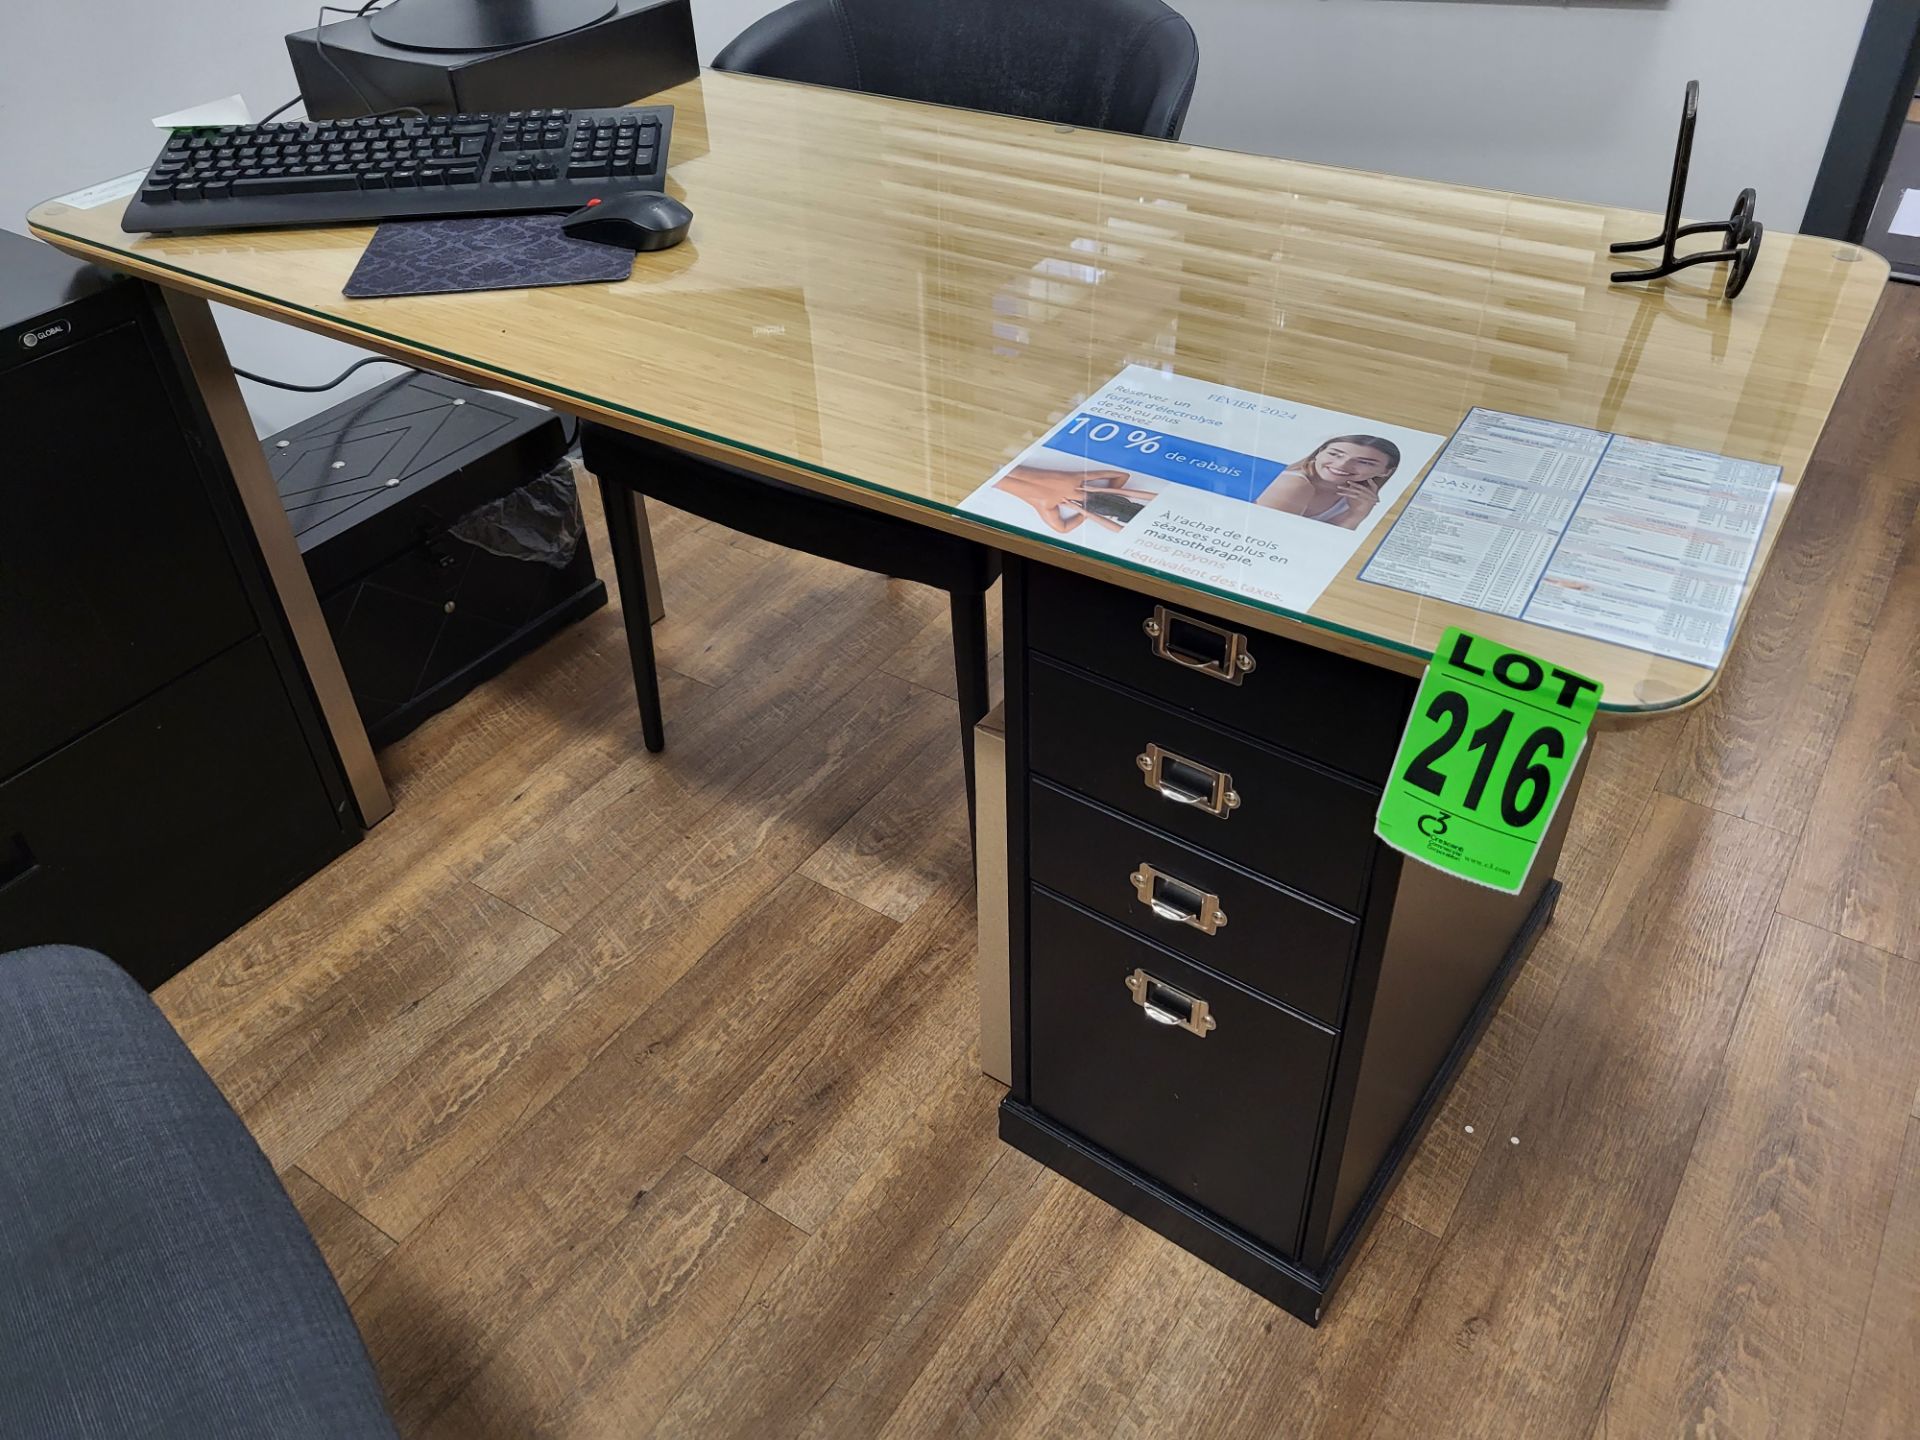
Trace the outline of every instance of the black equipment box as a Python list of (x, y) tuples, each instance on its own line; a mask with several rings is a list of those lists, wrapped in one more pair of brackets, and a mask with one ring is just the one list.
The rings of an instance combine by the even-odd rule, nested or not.
[(555, 413), (436, 376), (413, 373), (347, 400), (262, 442), (364, 722), (376, 747), (396, 740), (573, 621), (606, 604), (606, 589), (593, 570), (561, 422)]
[(324, 53), (313, 29), (287, 35), (287, 48), (309, 119), (356, 118), (373, 110), (416, 106), (431, 113), (502, 112), (538, 107), (589, 108), (625, 105), (697, 76), (699, 69), (689, 0), (617, 0), (610, 17), (580, 29), (509, 49), (465, 51), (417, 50), (389, 44), (376, 35), (372, 18), (354, 18), (325, 26)]

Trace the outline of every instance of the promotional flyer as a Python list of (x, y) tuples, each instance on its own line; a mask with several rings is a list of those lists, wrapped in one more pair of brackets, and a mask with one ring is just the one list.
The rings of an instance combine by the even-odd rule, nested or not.
[(1074, 545), (1294, 611), (1308, 611), (1399, 497), (1416, 481), (1446, 437), (1138, 366), (1129, 366), (960, 504), (960, 509), (1006, 525), (1053, 535)]

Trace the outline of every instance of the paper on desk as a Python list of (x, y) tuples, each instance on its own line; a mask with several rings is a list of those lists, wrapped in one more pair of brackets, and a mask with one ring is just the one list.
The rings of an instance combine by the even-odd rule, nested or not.
[(147, 172), (142, 169), (56, 197), (47, 203), (66, 205), (76, 209), (90, 209), (113, 200), (126, 198), (138, 190)]
[(1889, 227), (1891, 233), (1912, 237), (1920, 237), (1920, 189), (1906, 189), (1891, 221)]
[(1468, 416), (1361, 572), (1362, 580), (1705, 666), (1723, 658), (1781, 476), (1781, 467), (1625, 437), (1562, 423), (1476, 408)]
[(167, 129), (251, 124), (250, 112), (242, 97), (238, 93), (219, 100), (211, 101), (154, 118), (151, 123), (156, 128)]

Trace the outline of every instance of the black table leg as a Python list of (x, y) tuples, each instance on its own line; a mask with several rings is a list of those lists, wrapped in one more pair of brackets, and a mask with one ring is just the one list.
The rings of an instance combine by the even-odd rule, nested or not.
[(618, 586), (645, 746), (654, 754), (664, 750), (664, 725), (652, 639), (646, 552), (633, 509), (637, 497), (621, 484), (602, 477), (599, 482)]

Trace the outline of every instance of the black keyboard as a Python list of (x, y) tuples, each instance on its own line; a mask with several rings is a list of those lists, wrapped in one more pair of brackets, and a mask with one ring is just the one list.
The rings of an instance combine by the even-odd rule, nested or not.
[(597, 196), (663, 188), (671, 132), (672, 106), (585, 110), (534, 109), (497, 114), (389, 115), (342, 120), (220, 127), (173, 134), (123, 215), (126, 231), (180, 232), (370, 222), (392, 219), (574, 210)]

